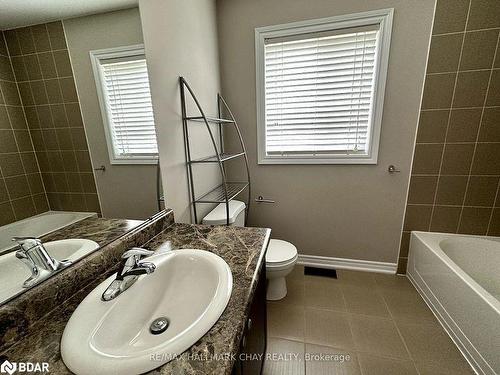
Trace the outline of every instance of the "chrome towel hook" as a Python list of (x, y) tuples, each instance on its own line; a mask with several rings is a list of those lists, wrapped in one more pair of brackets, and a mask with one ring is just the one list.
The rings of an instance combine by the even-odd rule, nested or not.
[(395, 169), (397, 168), (393, 165), (389, 165), (387, 170), (389, 170), (387, 171), (392, 174), (394, 173), (398, 173), (402, 171), (398, 169)]

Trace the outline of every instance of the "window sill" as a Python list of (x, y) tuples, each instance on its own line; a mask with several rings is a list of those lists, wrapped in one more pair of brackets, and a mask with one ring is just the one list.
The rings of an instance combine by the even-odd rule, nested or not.
[(259, 158), (258, 163), (260, 165), (329, 165), (377, 165), (377, 158), (369, 157), (349, 157), (343, 158), (341, 157), (333, 158), (278, 158), (266, 157), (268, 158)]
[(158, 158), (153, 158), (155, 159), (118, 159), (110, 160), (110, 164), (113, 165), (154, 165), (158, 164)]

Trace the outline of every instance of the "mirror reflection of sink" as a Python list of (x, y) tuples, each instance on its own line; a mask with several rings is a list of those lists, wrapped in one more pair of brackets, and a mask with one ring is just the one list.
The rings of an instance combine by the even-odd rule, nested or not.
[[(0, 268), (2, 272), (0, 276), (0, 303), (6, 300), (24, 290), (23, 286), (23, 282), (31, 276), (31, 272), (28, 269), (15, 255), (15, 250), (4, 255), (0, 256)], [(98, 248), (99, 244), (91, 240), (83, 239), (68, 239), (64, 240), (53, 241), (44, 243), (44, 246), (49, 254), (54, 258), (60, 261), (65, 260), (75, 261), (87, 254)]]
[(203, 250), (183, 249), (175, 250), (145, 258), (156, 265), (155, 271), (148, 275), (143, 275), (128, 289), (114, 299), (105, 302), (101, 298), (102, 294), (114, 279), (115, 274), (97, 286), (81, 303), (71, 317), (64, 331), (61, 344), (61, 353), (64, 363), (72, 372), (80, 374), (137, 374), (147, 372), (168, 362), (186, 350), (202, 337), (215, 324), (226, 307), (232, 291), (232, 276), (230, 268), (224, 260), (215, 254)]
[(67, 239), (63, 240), (48, 242), (44, 244), (46, 249), (50, 255), (58, 260), (66, 260), (75, 261), (79, 259), (90, 252), (98, 248), (99, 244), (94, 241), (85, 239)]

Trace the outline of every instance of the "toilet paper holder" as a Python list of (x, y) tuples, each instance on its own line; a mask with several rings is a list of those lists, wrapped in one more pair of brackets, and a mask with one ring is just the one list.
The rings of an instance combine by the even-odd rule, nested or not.
[(271, 204), (275, 203), (275, 201), (271, 199), (264, 198), (264, 197), (260, 195), (256, 199), (255, 197), (255, 202), (260, 203), (267, 203)]

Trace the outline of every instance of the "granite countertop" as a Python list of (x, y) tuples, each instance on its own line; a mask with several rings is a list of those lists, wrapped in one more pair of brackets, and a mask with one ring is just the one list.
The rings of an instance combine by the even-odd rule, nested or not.
[[(230, 266), (233, 277), (233, 291), (227, 307), (215, 325), (196, 343), (178, 358), (150, 372), (152, 374), (231, 374), (234, 362), (234, 356), (239, 352), (239, 344), (242, 337), (251, 302), (253, 298), (270, 233), (270, 229), (195, 225), (175, 223), (166, 229), (148, 242), (144, 247), (155, 250), (167, 241), (171, 241), (174, 249), (193, 248), (208, 250), (222, 257)], [(83, 297), (89, 293), (91, 288), (83, 290), (45, 317), (40, 323), (38, 329), (34, 329), (32, 334), (28, 336), (4, 353), (7, 358), (14, 361), (49, 362), (51, 374), (66, 374), (70, 373), (62, 361), (60, 354), (60, 342), (65, 325)]]

